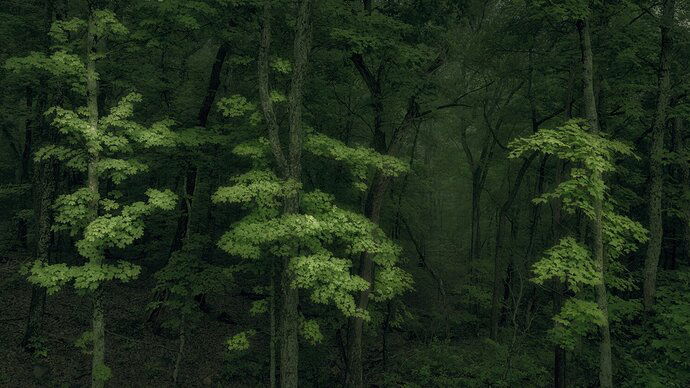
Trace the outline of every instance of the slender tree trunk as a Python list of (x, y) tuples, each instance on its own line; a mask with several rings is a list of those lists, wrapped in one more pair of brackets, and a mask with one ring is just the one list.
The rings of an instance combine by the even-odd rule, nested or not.
[[(197, 185), (201, 172), (199, 167), (195, 162), (186, 167), (183, 179), (184, 193), (180, 198), (178, 205), (179, 216), (178, 216), (176, 229), (168, 253), (168, 257), (181, 249), (191, 227), (192, 215), (192, 209), (194, 205), (195, 199), (198, 195)], [(225, 41), (217, 50), (214, 62), (211, 71), (206, 94), (199, 110), (197, 122), (199, 127), (205, 128), (208, 122), (208, 118), (214, 102), (220, 82), (221, 72), (231, 45)], [(164, 309), (162, 303), (149, 312), (146, 321), (152, 325), (154, 331), (160, 330), (161, 320), (162, 314)], [(166, 291), (161, 291), (154, 296), (154, 299), (160, 302), (165, 301), (168, 296)], [(203, 302), (203, 295), (199, 299)]]
[(288, 266), (287, 260), (285, 260), (281, 276), (281, 294), (282, 308), (280, 316), (281, 339), (280, 346), (280, 373), (281, 387), (289, 387), (294, 388), (298, 387), (299, 345), (299, 314), (298, 310), (299, 300), (299, 295), (297, 289), (291, 285), (293, 278)]
[(503, 283), (501, 259), (503, 252), (502, 244), (503, 240), (504, 226), (506, 221), (506, 215), (503, 210), (501, 207), (498, 212), (497, 219), (498, 217), (496, 231), (493, 263), (494, 267), (490, 322), (490, 337), (492, 340), (496, 340), (498, 336), (498, 331), (501, 312), (500, 295), (501, 286)]
[(20, 170), (18, 176), (18, 183), (23, 183), (27, 182), (29, 177), (31, 174), (31, 169), (32, 165), (31, 161), (33, 153), (34, 133), (34, 125), (32, 112), (33, 110), (34, 92), (31, 88), (27, 87), (25, 93), (25, 101), (27, 112), (27, 117), (25, 121), (24, 146), (23, 146), (20, 164)]
[[(566, 352), (563, 347), (556, 345), (554, 348), (554, 388), (566, 388)], [(563, 301), (563, 284), (560, 282), (556, 282), (554, 292), (554, 313), (558, 314), (561, 309)]]
[(504, 268), (501, 261), (504, 254), (503, 245), (503, 236), (506, 222), (508, 221), (508, 214), (516, 198), (526, 173), (537, 154), (533, 153), (528, 158), (524, 160), (515, 178), (515, 180), (509, 190), (508, 197), (499, 209), (495, 239), (493, 285), (491, 311), (490, 334), (491, 339), (496, 340), (497, 336), (501, 313), (500, 293), (502, 289)]
[[(681, 238), (682, 242), (682, 259), (686, 264), (690, 263), (690, 201), (684, 199), (681, 206), (683, 215), (682, 220)], [(690, 164), (686, 161), (681, 162), (680, 175), (680, 181), (683, 188), (683, 198), (690, 198)], [(684, 122), (682, 117), (676, 117), (674, 120), (674, 127), (677, 134), (678, 147), (681, 149), (686, 149), (688, 143), (684, 129)]]
[[(194, 164), (187, 167), (185, 174), (185, 194), (180, 200), (179, 206), (180, 212), (175, 235), (171, 244), (170, 253), (180, 250), (190, 228), (191, 210), (195, 196), (199, 172), (199, 166)], [(229, 42), (224, 42), (218, 48), (211, 71), (207, 91), (198, 113), (197, 126), (204, 128), (207, 126), (208, 118), (220, 84), (220, 78), (222, 69), (230, 47)]]
[[(583, 99), (587, 118), (591, 132), (598, 132), (599, 128), (593, 84), (594, 77), (590, 27), (588, 20), (582, 20), (577, 23), (580, 39), (584, 94)], [(600, 327), (600, 370), (599, 374), (600, 388), (613, 388), (612, 375), (611, 342), (608, 314), (608, 295), (605, 280), (600, 284), (596, 286), (596, 299), (599, 309), (603, 312), (604, 322)], [(594, 218), (591, 225), (593, 238), (593, 248), (595, 265), (602, 279), (605, 279), (605, 262), (603, 244), (603, 223), (602, 214), (603, 198), (599, 195), (594, 201)]]
[(179, 374), (182, 360), (186, 343), (186, 335), (184, 326), (186, 322), (182, 321), (182, 326), (180, 330), (178, 350), (174, 368), (172, 377), (174, 386), (179, 386)]
[[(376, 74), (372, 73), (366, 64), (361, 54), (352, 54), (351, 60), (365, 82), (370, 94), (372, 111), (374, 115), (374, 136), (372, 140), (372, 148), (382, 154), (386, 154), (388, 150), (385, 133), (383, 127), (383, 113), (384, 107), (381, 92), (380, 77), (383, 71), (383, 66), (379, 66)], [(349, 318), (348, 326), (345, 386), (350, 388), (363, 387), (363, 366), (362, 349), (363, 321), (360, 317)], [(364, 201), (363, 212), (373, 223), (378, 224), (380, 217), (380, 211), (388, 185), (388, 179), (376, 173), (370, 181), (370, 188)], [(373, 262), (369, 254), (363, 253), (360, 257), (358, 275), (371, 284), (373, 279)], [(367, 309), (369, 300), (370, 287), (359, 293), (356, 298), (358, 308)]]
[(480, 223), (481, 219), (481, 195), (483, 188), (481, 182), (481, 170), (477, 168), (473, 171), (472, 175), (471, 220), (471, 227), (470, 250), (469, 255), (470, 259), (476, 263), (478, 262), (481, 256), (481, 227)]
[(93, 342), (92, 357), (91, 384), (92, 388), (100, 387), (104, 387), (105, 383), (105, 380), (102, 375), (105, 364), (105, 324), (103, 302), (103, 291), (101, 286), (94, 293), (93, 300), (92, 323)]
[[(53, 242), (53, 235), (51, 230), (52, 222), (52, 205), (56, 190), (56, 166), (54, 162), (44, 162), (39, 163), (34, 169), (32, 176), (34, 191), (33, 196), (34, 200), (33, 207), (36, 221), (35, 258), (48, 264), (51, 264), (50, 252)], [(46, 301), (46, 288), (36, 285), (32, 285), (32, 289), (26, 328), (21, 344), (25, 348), (29, 348), (31, 338), (40, 335), (43, 315)], [(50, 141), (54, 132), (46, 122), (43, 114), (46, 108), (48, 97), (45, 82), (41, 80), (35, 113), (36, 115), (35, 124), (40, 133), (36, 134), (37, 141), (33, 142), (36, 148), (45, 142)], [(44, 0), (44, 23), (43, 28), (47, 37), (53, 19), (53, 0)], [(51, 41), (47, 38), (43, 43), (43, 50), (47, 51)]]
[[(364, 387), (363, 372), (362, 344), (363, 330), (363, 322), (362, 318), (356, 317), (350, 319), (349, 323), (348, 340), (346, 387)], [(389, 178), (383, 176), (377, 173), (373, 181), (373, 185), (368, 193), (365, 205), (365, 216), (369, 218), (373, 223), (378, 225), (380, 221), (381, 210), (388, 184)], [(358, 272), (359, 276), (368, 281), (370, 285), (373, 283), (373, 262), (370, 254), (365, 252), (360, 257), (360, 264)], [(357, 295), (357, 307), (363, 309), (367, 309), (371, 290), (371, 286)]]
[[(562, 346), (556, 345), (554, 348), (554, 388), (566, 388), (566, 351)], [(561, 237), (562, 208), (562, 204), (560, 200), (556, 200), (553, 207), (553, 215), (552, 219), (553, 223), (552, 229), (554, 233), (553, 240), (556, 244)], [(556, 278), (553, 293), (553, 305), (554, 315), (558, 314), (562, 308), (563, 302), (564, 287), (562, 282)], [(563, 162), (559, 159), (556, 166), (556, 173), (555, 186), (560, 185), (562, 178)]]
[[(565, 388), (567, 384), (566, 381), (566, 350), (562, 346), (556, 345), (554, 348), (554, 388)], [(557, 243), (560, 239), (563, 233), (562, 218), (562, 203), (560, 199), (557, 199), (554, 204), (553, 211), (552, 225), (553, 235), (553, 242)], [(572, 106), (574, 98), (573, 94), (575, 81), (576, 70), (573, 65), (571, 68), (564, 104), (564, 118), (567, 120), (572, 119)], [(564, 292), (565, 292), (563, 283), (556, 278), (553, 296), (554, 306), (554, 314), (558, 314), (562, 308)], [(562, 160), (558, 159), (556, 163), (555, 180), (554, 184), (557, 186), (562, 182), (564, 164)]]
[(467, 129), (463, 129), (460, 134), (461, 143), (472, 175), (471, 210), (471, 225), (469, 257), (471, 261), (478, 262), (481, 257), (481, 195), (487, 175), (488, 163), (493, 154), (493, 148), (496, 142), (495, 138), (489, 134), (486, 135), (478, 161), (474, 159), (467, 140)]
[(650, 152), (649, 173), (650, 180), (648, 201), (650, 238), (648, 243), (645, 261), (645, 274), (643, 288), (643, 305), (645, 311), (650, 311), (653, 306), (655, 293), (657, 272), (663, 237), (662, 206), (663, 184), (663, 173), (662, 162), (664, 143), (664, 135), (666, 124), (666, 112), (669, 106), (670, 94), (670, 52), (672, 43), (670, 33), (673, 24), (675, 5), (675, 0), (665, 0), (661, 20), (661, 37), (658, 76), (658, 96), (656, 112), (652, 132), (652, 143)]
[[(381, 93), (380, 77), (383, 70), (380, 66), (376, 76), (371, 73), (365, 64), (362, 55), (354, 54), (351, 59), (368, 86), (372, 100), (372, 110), (374, 114), (374, 137), (371, 144), (374, 150), (382, 154), (387, 154), (389, 150), (386, 141), (383, 125), (383, 103)], [(360, 388), (364, 386), (363, 369), (363, 321), (360, 317), (349, 318), (348, 324), (346, 380), (345, 386), (351, 388)], [(377, 172), (371, 179), (369, 190), (365, 199), (363, 213), (368, 218), (377, 226), (380, 222), (381, 210), (390, 181), (390, 179)], [(359, 267), (357, 272), (360, 277), (369, 282), (370, 286), (356, 296), (357, 308), (367, 309), (373, 280), (374, 264), (370, 254), (366, 252), (360, 255)]]
[(275, 268), (276, 264), (274, 259), (271, 262), (270, 299), (270, 307), (269, 316), (270, 323), (269, 330), (270, 328), (269, 350), (270, 356), (269, 375), (269, 384), (270, 388), (276, 388), (276, 318), (275, 307), (276, 303), (275, 288)]
[[(383, 119), (384, 108), (381, 82), (385, 68), (386, 61), (382, 61), (373, 73), (366, 63), (361, 53), (353, 53), (350, 59), (366, 85), (370, 95), (374, 121), (372, 147), (376, 152), (385, 155), (395, 155), (401, 146), (403, 134), (406, 128), (412, 124), (419, 113), (415, 94), (409, 99), (407, 111), (400, 127), (394, 130), (391, 139), (387, 143)], [(348, 324), (345, 381), (345, 387), (364, 387), (363, 377), (362, 352), (363, 320), (359, 318), (350, 318)], [(362, 213), (375, 224), (379, 224), (382, 205), (391, 180), (379, 173), (374, 173), (369, 183), (369, 190), (363, 202)], [(357, 274), (364, 279), (369, 282), (369, 288), (356, 295), (357, 308), (367, 309), (373, 280), (374, 265), (370, 254), (365, 253), (360, 256), (360, 261)], [(369, 14), (372, 10), (372, 1), (364, 0), (363, 5)]]
[[(95, 10), (93, 2), (89, 2), (89, 12), (87, 28), (87, 58), (86, 62), (87, 80), (87, 107), (89, 120), (88, 135), (89, 139), (98, 139), (99, 134), (98, 121), (98, 81), (96, 67), (97, 44)], [(105, 382), (102, 375), (105, 364), (105, 325), (103, 303), (103, 290), (101, 285), (93, 292), (92, 303), (92, 340), (93, 344), (92, 353), (91, 387), (96, 388), (104, 387)], [(99, 153), (97, 145), (93, 144), (87, 144), (88, 152), (88, 168), (87, 175), (88, 188), (92, 195), (92, 199), (90, 205), (91, 217), (95, 218), (98, 214), (99, 188), (99, 175), (98, 171)], [(102, 265), (102, 258), (92, 258), (91, 263), (98, 265)]]
[[(24, 143), (21, 155), (19, 170), (17, 176), (17, 183), (21, 185), (29, 182), (32, 175), (32, 165), (31, 161), (33, 154), (34, 141), (36, 136), (34, 132), (33, 112), (34, 91), (27, 86), (25, 96), (25, 100), (27, 115), (25, 122), (24, 139)], [(23, 217), (17, 217), (17, 239), (21, 248), (27, 249), (28, 245), (28, 229), (27, 220)]]
[[(35, 258), (47, 264), (51, 263), (50, 253), (53, 237), (51, 229), (52, 221), (52, 216), (51, 207), (55, 193), (55, 167), (53, 162), (41, 162), (36, 171), (34, 182), (35, 188), (38, 192), (34, 207), (37, 224), (36, 251)], [(31, 339), (36, 336), (40, 335), (43, 313), (45, 309), (46, 295), (46, 288), (34, 285), (32, 290), (26, 329), (22, 341), (22, 346), (26, 348), (30, 345)]]

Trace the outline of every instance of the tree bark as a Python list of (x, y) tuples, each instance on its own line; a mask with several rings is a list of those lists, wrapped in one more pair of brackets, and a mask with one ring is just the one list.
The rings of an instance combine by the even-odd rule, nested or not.
[(648, 215), (650, 236), (645, 257), (645, 271), (643, 289), (643, 302), (644, 310), (648, 312), (652, 309), (654, 301), (658, 265), (661, 252), (663, 236), (662, 207), (663, 183), (663, 169), (662, 162), (666, 121), (670, 97), (670, 52), (672, 43), (670, 33), (673, 24), (675, 5), (675, 0), (665, 0), (661, 20), (661, 37), (658, 76), (658, 97), (655, 118), (652, 131), (652, 143), (650, 152), (649, 171)]
[(269, 365), (269, 388), (276, 388), (276, 317), (275, 308), (276, 304), (275, 287), (275, 268), (276, 264), (274, 259), (271, 263), (270, 295), (269, 328), (270, 332), (269, 347), (269, 354), (270, 358)]
[[(171, 244), (170, 252), (171, 254), (181, 249), (184, 240), (190, 227), (191, 209), (196, 191), (197, 181), (197, 177), (199, 174), (199, 165), (189, 165), (185, 174), (185, 195), (181, 198), (178, 206), (180, 210), (180, 215), (178, 218), (177, 226), (175, 235)], [(209, 115), (215, 99), (220, 82), (220, 77), (222, 69), (230, 47), (229, 42), (225, 42), (220, 45), (217, 51), (210, 75), (207, 91), (198, 113), (197, 125), (202, 128), (206, 128)]]
[[(201, 172), (198, 164), (187, 165), (183, 178), (184, 194), (180, 198), (178, 205), (179, 216), (178, 216), (176, 229), (170, 247), (168, 254), (168, 258), (174, 253), (181, 249), (191, 227), (191, 216), (195, 198), (198, 195), (197, 184)], [(197, 123), (199, 127), (205, 128), (208, 122), (208, 118), (214, 102), (220, 82), (220, 77), (224, 63), (231, 45), (227, 42), (223, 42), (217, 51), (211, 71), (207, 91), (198, 113)], [(160, 328), (162, 314), (164, 309), (161, 303), (156, 308), (152, 309), (148, 314), (145, 321), (152, 325), (154, 331), (158, 331)], [(168, 296), (166, 291), (155, 294), (154, 299), (160, 302), (165, 301)]]
[[(98, 121), (99, 117), (98, 104), (98, 78), (96, 68), (97, 42), (97, 32), (94, 3), (90, 1), (88, 5), (89, 9), (86, 42), (87, 99), (88, 121), (87, 147), (88, 151), (88, 169), (87, 174), (88, 188), (92, 195), (90, 206), (91, 216), (94, 220), (98, 216), (99, 175), (98, 171), (99, 153), (97, 144), (93, 144), (99, 137)], [(92, 321), (92, 359), (91, 384), (92, 388), (103, 388), (105, 381), (100, 374), (105, 366), (105, 325), (103, 305), (103, 291), (101, 285), (93, 292)], [(90, 258), (91, 262), (98, 265), (102, 264), (102, 258)]]
[[(399, 127), (393, 129), (391, 139), (387, 141), (383, 118), (384, 108), (382, 90), (382, 81), (386, 62), (382, 61), (373, 73), (366, 63), (362, 54), (354, 53), (349, 57), (355, 68), (366, 85), (371, 99), (371, 106), (374, 117), (373, 136), (370, 147), (382, 155), (397, 155), (405, 142), (407, 130), (416, 119), (432, 111), (420, 113), (416, 94), (410, 95), (406, 112)], [(359, 318), (350, 318), (348, 324), (345, 381), (345, 387), (364, 387), (362, 357), (362, 350), (363, 320)], [(373, 174), (369, 182), (369, 189), (362, 205), (362, 213), (375, 224), (379, 224), (381, 210), (391, 179), (377, 172)], [(357, 308), (367, 309), (373, 277), (374, 265), (369, 254), (365, 253), (360, 256), (360, 261), (357, 274), (369, 282), (370, 287), (356, 295)], [(425, 74), (431, 74), (444, 62), (439, 58), (431, 64)], [(369, 14), (372, 10), (372, 1), (364, 0), (363, 5)]]
[[(554, 388), (565, 388), (567, 384), (566, 381), (566, 352), (565, 348), (559, 345), (555, 345), (554, 350), (554, 369), (553, 373), (554, 379)], [(553, 243), (556, 244), (560, 239), (562, 235), (562, 202), (558, 198), (553, 205), (552, 225), (553, 235)], [(563, 283), (559, 278), (554, 281), (553, 302), (553, 307), (554, 315), (559, 314), (562, 307), (565, 289)], [(556, 187), (561, 184), (563, 173), (563, 161), (558, 159), (555, 172), (556, 176), (554, 183)], [(566, 108), (566, 119), (572, 118), (569, 109)], [(568, 98), (567, 106), (569, 105), (571, 98)]]
[[(562, 346), (556, 345), (554, 348), (554, 388), (565, 388), (567, 384), (566, 381), (566, 350)], [(552, 226), (554, 244), (558, 242), (562, 235), (562, 201), (558, 198), (553, 205)], [(567, 120), (572, 119), (572, 107), (573, 97), (574, 79), (575, 71), (571, 68), (564, 106), (564, 118)], [(562, 308), (564, 289), (563, 283), (556, 278), (553, 295), (553, 303), (554, 315), (558, 314)], [(564, 165), (562, 160), (558, 159), (556, 164), (555, 179), (554, 185), (557, 187), (562, 181)]]
[[(372, 109), (374, 116), (374, 132), (371, 147), (377, 152), (383, 155), (396, 155), (402, 147), (407, 130), (415, 120), (420, 116), (419, 107), (416, 101), (416, 95), (411, 96), (408, 101), (408, 106), (400, 126), (394, 129), (390, 141), (386, 141), (386, 134), (383, 124), (383, 113), (384, 107), (382, 97), (381, 80), (384, 69), (383, 63), (377, 68), (376, 73), (372, 73), (361, 54), (353, 54), (350, 59), (367, 86), (372, 100)], [(345, 387), (363, 387), (362, 350), (363, 320), (359, 318), (350, 318), (348, 323), (346, 369), (345, 376)], [(380, 216), (385, 196), (391, 182), (391, 178), (375, 172), (369, 182), (369, 189), (365, 198), (362, 211), (364, 215), (377, 225), (380, 223)], [(365, 253), (360, 256), (360, 261), (357, 274), (370, 283), (369, 288), (356, 295), (357, 308), (367, 309), (373, 277), (374, 265), (369, 254)], [(438, 66), (435, 62), (428, 71), (429, 73)]]
[[(33, 153), (34, 140), (36, 136), (34, 132), (34, 126), (32, 110), (33, 110), (34, 92), (31, 88), (27, 87), (25, 95), (25, 101), (27, 112), (27, 116), (25, 120), (24, 137), (24, 142), (17, 179), (18, 184), (25, 184), (30, 181), (32, 173), (32, 165), (31, 161)], [(17, 217), (17, 239), (21, 248), (27, 249), (28, 245), (27, 236), (28, 238), (28, 229), (27, 220), (23, 217)]]
[[(33, 192), (33, 208), (36, 221), (35, 258), (47, 264), (51, 263), (50, 251), (53, 243), (53, 235), (51, 230), (52, 222), (52, 205), (56, 190), (56, 166), (54, 162), (47, 162), (43, 161), (34, 167), (32, 176)], [(32, 285), (30, 302), (26, 328), (21, 343), (22, 347), (28, 350), (32, 338), (41, 335), (43, 313), (45, 309), (46, 297), (46, 288), (36, 285)], [(54, 132), (45, 120), (43, 114), (46, 108), (48, 97), (45, 82), (41, 80), (34, 114), (36, 115), (34, 122), (38, 131), (34, 131), (33, 136), (37, 139), (33, 143), (35, 149), (46, 142), (50, 141)], [(48, 36), (53, 16), (53, 0), (45, 0), (44, 5), (44, 33)], [(47, 38), (43, 44), (43, 49), (46, 53), (50, 43)]]
[[(297, 4), (297, 13), (293, 52), (294, 64), (288, 101), (289, 117), (289, 129), (287, 157), (280, 140), (280, 130), (269, 94), (269, 75), (268, 70), (269, 51), (271, 40), (271, 20), (272, 16), (271, 1), (266, 1), (264, 5), (258, 66), (259, 80), (259, 91), (263, 113), (268, 125), (269, 140), (276, 164), (285, 179), (301, 182), (301, 160), (303, 136), (302, 115), (303, 93), (309, 54), (311, 47), (311, 18), (312, 0), (300, 0)], [(280, 289), (282, 303), (279, 320), (280, 334), (280, 386), (286, 388), (298, 388), (299, 340), (298, 342), (300, 317), (298, 312), (299, 296), (297, 288), (293, 286), (294, 276), (289, 267), (290, 257), (283, 259), (280, 276), (281, 280)], [(300, 194), (298, 192), (284, 201), (283, 214), (297, 213), (299, 209)]]
[[(603, 221), (602, 217), (603, 193), (594, 200), (594, 218), (591, 224), (593, 239), (593, 249), (595, 265), (603, 281), (596, 287), (596, 301), (604, 317), (604, 323), (599, 327), (600, 337), (600, 364), (599, 379), (601, 388), (613, 388), (612, 375), (611, 342), (608, 315), (608, 295), (605, 280), (605, 270), (603, 242)], [(590, 25), (588, 20), (579, 20), (577, 24), (580, 41), (583, 82), (584, 93), (583, 98), (587, 120), (591, 131), (595, 133), (599, 131), (598, 117), (594, 92), (593, 79), (593, 64)], [(601, 178), (595, 175), (594, 179)]]
[[(36, 214), (36, 228), (35, 259), (47, 264), (51, 263), (50, 251), (53, 239), (53, 235), (51, 230), (52, 222), (52, 215), (51, 206), (53, 202), (55, 194), (55, 167), (54, 162), (49, 161), (40, 163), (35, 170), (34, 179), (34, 188), (37, 192), (33, 210)], [(33, 285), (31, 291), (31, 296), (26, 328), (22, 341), (22, 346), (26, 348), (30, 347), (32, 338), (40, 335), (43, 313), (45, 309), (46, 297), (46, 289), (37, 285)]]
[[(346, 382), (346, 387), (364, 387), (363, 372), (362, 344), (363, 328), (363, 319), (359, 317), (354, 317), (349, 320)], [(373, 185), (369, 191), (365, 203), (364, 215), (374, 223), (378, 225), (380, 221), (381, 210), (389, 179), (377, 173), (373, 181)], [(365, 252), (360, 257), (360, 263), (358, 271), (358, 275), (370, 283), (370, 287), (358, 294), (356, 299), (358, 308), (367, 309), (373, 280), (373, 262), (370, 254)]]
[(181, 330), (180, 328), (179, 343), (178, 350), (172, 376), (173, 384), (175, 387), (179, 386), (179, 373), (181, 368), (181, 364), (184, 353), (186, 341), (186, 336), (184, 327), (185, 323), (183, 319)]
[[(372, 140), (372, 147), (376, 151), (385, 155), (388, 151), (388, 146), (386, 142), (386, 137), (383, 127), (383, 104), (381, 92), (380, 76), (384, 68), (380, 65), (376, 75), (370, 71), (361, 54), (352, 54), (351, 60), (365, 82), (369, 91), (372, 102), (372, 109), (374, 116), (374, 136)], [(350, 387), (363, 387), (362, 348), (363, 322), (361, 318), (355, 317), (349, 319), (348, 323), (346, 381), (345, 386)], [(363, 214), (377, 225), (380, 220), (380, 211), (388, 184), (388, 178), (376, 173), (370, 183), (370, 187), (364, 202)], [(373, 279), (373, 261), (368, 253), (363, 253), (360, 257), (358, 275), (371, 284)], [(369, 300), (370, 288), (357, 294), (357, 308), (367, 309)]]
[[(690, 201), (684, 199), (681, 206), (682, 214), (681, 240), (682, 242), (682, 258), (685, 264), (690, 263)], [(690, 164), (686, 161), (682, 161), (680, 168), (680, 179), (683, 189), (683, 198), (690, 198)], [(677, 134), (677, 145), (679, 149), (686, 149), (688, 143), (684, 129), (684, 122), (682, 117), (676, 117), (674, 120), (674, 129)]]

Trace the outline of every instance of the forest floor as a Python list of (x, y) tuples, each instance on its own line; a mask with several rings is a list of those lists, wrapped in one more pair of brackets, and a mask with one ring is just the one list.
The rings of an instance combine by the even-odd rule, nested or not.
[[(90, 384), (90, 357), (74, 344), (90, 326), (90, 300), (78, 294), (70, 287), (48, 297), (44, 318), (44, 335), (42, 347), (46, 352), (44, 356), (30, 355), (19, 346), (24, 332), (32, 287), (19, 272), (20, 264), (24, 259), (9, 259), (0, 257), (0, 364), (0, 387), (84, 387)], [(107, 363), (113, 371), (113, 377), (108, 385), (115, 387), (167, 387), (172, 385), (172, 375), (180, 340), (173, 336), (166, 337), (157, 335), (143, 324), (145, 307), (151, 300), (152, 281), (150, 276), (141, 276), (139, 280), (115, 286), (106, 286), (106, 319)], [(182, 386), (218, 386), (224, 366), (224, 342), (230, 335), (234, 325), (215, 320), (208, 319), (196, 330), (193, 341), (187, 341), (179, 377)], [(215, 308), (231, 311), (217, 304)]]

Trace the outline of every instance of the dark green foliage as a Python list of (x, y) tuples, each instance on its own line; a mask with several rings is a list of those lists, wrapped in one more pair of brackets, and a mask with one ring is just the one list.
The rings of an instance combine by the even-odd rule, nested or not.
[[(102, 386), (291, 386), (295, 380), (280, 381), (281, 372), (296, 370), (298, 387), (599, 387), (609, 341), (614, 387), (686, 387), (690, 385), (690, 78), (690, 2), (678, 0), (435, 0), (150, 0), (5, 0), (0, 7), (0, 322), (0, 386)], [(592, 74), (586, 66), (587, 36), (591, 39)], [(591, 84), (593, 99), (582, 90)]]

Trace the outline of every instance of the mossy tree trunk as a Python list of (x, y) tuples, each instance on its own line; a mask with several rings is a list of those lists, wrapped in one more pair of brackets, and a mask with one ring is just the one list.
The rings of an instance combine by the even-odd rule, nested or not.
[[(308, 65), (309, 54), (311, 47), (311, 16), (313, 4), (311, 0), (299, 0), (296, 5), (297, 15), (295, 25), (295, 33), (293, 51), (293, 68), (288, 103), (288, 118), (289, 128), (287, 153), (281, 142), (280, 129), (270, 96), (269, 81), (269, 52), (271, 40), (271, 29), (272, 9), (270, 0), (264, 3), (258, 64), (259, 88), (262, 109), (268, 128), (268, 137), (278, 170), (284, 178), (298, 183), (302, 181), (301, 170), (302, 147), (304, 131), (302, 123), (302, 110), (304, 86)], [(300, 317), (298, 309), (299, 303), (298, 289), (292, 285), (294, 277), (289, 265), (291, 258), (287, 257), (281, 262), (280, 285), (281, 307), (279, 315), (280, 341), (280, 386), (284, 388), (298, 388), (299, 342)], [(284, 200), (283, 214), (299, 213), (300, 192), (298, 192)]]
[[(600, 368), (599, 375), (600, 387), (609, 388), (613, 387), (612, 378), (611, 342), (608, 314), (608, 296), (605, 278), (605, 264), (603, 240), (603, 193), (598, 193), (593, 203), (594, 215), (591, 225), (593, 240), (593, 254), (596, 267), (600, 274), (602, 282), (596, 286), (596, 300), (599, 308), (603, 314), (604, 322), (599, 328), (600, 336)], [(579, 20), (577, 24), (580, 42), (583, 86), (583, 100), (587, 121), (592, 132), (599, 132), (599, 127), (593, 83), (594, 77), (590, 24), (588, 20)], [(595, 176), (594, 180), (600, 180), (602, 176)]]
[(673, 24), (675, 4), (675, 0), (664, 0), (661, 21), (661, 37), (658, 76), (658, 95), (656, 111), (652, 131), (652, 142), (650, 151), (649, 170), (648, 214), (650, 237), (646, 252), (643, 291), (643, 305), (645, 311), (650, 311), (653, 307), (656, 285), (657, 270), (662, 247), (663, 233), (662, 210), (663, 182), (663, 170), (662, 161), (664, 149), (664, 134), (666, 125), (667, 111), (670, 98), (670, 52), (672, 43), (670, 33)]
[[(99, 147), (92, 142), (97, 141), (99, 134), (98, 121), (99, 117), (98, 102), (98, 77), (96, 69), (97, 47), (97, 30), (95, 17), (95, 1), (89, 1), (86, 43), (87, 99), (88, 120), (87, 149), (88, 153), (87, 180), (88, 189), (91, 193), (92, 199), (89, 207), (92, 219), (98, 217), (99, 175), (98, 169), (99, 155)], [(96, 388), (104, 387), (105, 382), (103, 374), (105, 366), (105, 326), (102, 285), (93, 292), (92, 301), (92, 354), (91, 387)], [(102, 264), (102, 258), (90, 258), (91, 262), (98, 265)]]

